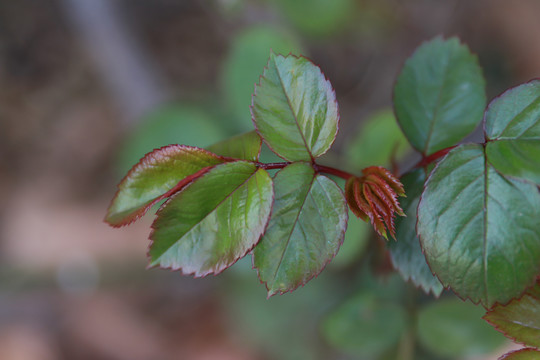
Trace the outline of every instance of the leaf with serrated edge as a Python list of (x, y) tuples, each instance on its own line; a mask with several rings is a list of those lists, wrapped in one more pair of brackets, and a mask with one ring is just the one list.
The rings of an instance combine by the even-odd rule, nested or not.
[(212, 145), (207, 148), (210, 151), (216, 154), (226, 157), (251, 161), (258, 161), (261, 149), (262, 140), (255, 130), (232, 137), (228, 139)]
[(540, 232), (537, 227), (540, 216), (540, 195), (535, 184), (502, 177), (485, 158), (484, 148), (480, 145), (462, 145), (452, 150), (435, 168), (428, 179), (419, 204), (417, 229), (428, 264), (444, 286), (450, 286), (459, 296), (490, 307), (498, 302), (503, 304), (521, 295), (527, 287), (531, 286), (540, 270)]
[(153, 151), (144, 156), (127, 174), (118, 186), (118, 191), (112, 201), (105, 219), (111, 226), (121, 226), (129, 224), (145, 214), (151, 206), (175, 193), (190, 182), (207, 171), (212, 167), (225, 161), (223, 158), (201, 148), (181, 145), (170, 145)]
[(396, 220), (396, 241), (392, 241), (386, 242), (390, 252), (391, 261), (393, 265), (406, 280), (410, 280), (414, 285), (421, 288), (424, 292), (428, 293), (432, 292), (436, 298), (441, 294), (443, 287), (439, 280), (433, 275), (426, 262), (425, 256), (422, 252), (419, 240), (416, 234), (417, 208), (426, 176), (423, 169), (417, 169), (406, 174), (400, 179), (405, 189), (407, 196), (400, 201), (405, 213), (406, 217), (398, 217)]
[(152, 226), (153, 230), (150, 237), (152, 243), (149, 252), (150, 266), (158, 266), (175, 270), (181, 269), (184, 274), (192, 274), (196, 277), (219, 273), (236, 262), (255, 246), (263, 233), (269, 218), (273, 197), (272, 180), (265, 170), (257, 168), (253, 163), (238, 161), (218, 165), (196, 180), (168, 200), (157, 213), (157, 217)]
[(425, 155), (429, 155), (437, 151), (456, 144), (468, 134), (480, 123), (486, 103), (485, 88), (485, 82), (476, 56), (472, 54), (466, 46), (461, 44), (457, 38), (451, 38), (447, 40), (438, 37), (421, 45), (406, 62), (397, 80), (394, 91), (394, 106), (398, 121), (405, 134), (412, 146)]
[(519, 350), (510, 352), (499, 358), (499, 360), (539, 360), (540, 358), (540, 351), (530, 348), (527, 348)]
[(487, 142), (486, 151), (492, 165), (503, 174), (529, 180), (540, 185), (540, 80), (533, 81), (520, 85), (507, 91), (492, 101), (486, 111), (484, 128)]
[[(527, 346), (532, 346), (540, 348), (540, 300), (533, 296), (526, 294), (519, 299), (515, 299), (505, 306), (497, 305), (488, 311), (484, 318), (488, 322), (492, 325), (499, 331), (509, 338)], [(535, 287), (540, 289), (540, 284)]]
[(327, 177), (316, 173), (310, 164), (299, 162), (289, 165), (277, 173), (274, 179), (275, 203), (266, 233), (254, 251), (254, 266), (258, 271), (261, 281), (265, 283), (268, 290), (268, 296), (293, 290), (307, 282), (322, 271), (325, 266), (336, 254), (342, 242), (347, 224), (348, 212), (343, 194), (337, 185)]
[(256, 129), (268, 146), (279, 156), (289, 161), (308, 161), (325, 153), (331, 146), (338, 131), (339, 113), (334, 90), (319, 68), (304, 57), (286, 56), (272, 54), (252, 98), (251, 112)]

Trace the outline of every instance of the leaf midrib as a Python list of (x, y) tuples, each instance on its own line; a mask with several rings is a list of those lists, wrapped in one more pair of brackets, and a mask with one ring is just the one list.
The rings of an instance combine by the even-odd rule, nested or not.
[(452, 56), (453, 50), (447, 57), (441, 87), (438, 93), (436, 105), (434, 110), (433, 119), (431, 123), (430, 122), (430, 127), (426, 141), (426, 144), (424, 148), (423, 154), (428, 155), (427, 153), (431, 139), (434, 129), (435, 124), (437, 121), (440, 105), (442, 98), (442, 93), (444, 92), (447, 82), (446, 80), (448, 75), (450, 58)]
[(276, 279), (286, 252), (289, 246), (292, 235), (296, 227), (299, 220), (301, 214), (304, 208), (307, 198), (309, 195), (317, 174), (313, 172), (313, 176), (310, 182), (308, 189), (300, 207), (296, 217), (293, 223), (283, 251), (281, 255), (280, 259), (276, 267), (276, 270), (272, 278), (274, 285)]
[(286, 99), (289, 107), (293, 116), (294, 120), (300, 135), (305, 146), (307, 152), (311, 159), (312, 160), (314, 159), (313, 154), (312, 154), (310, 149), (307, 144), (307, 142), (302, 131), (298, 122), (297, 114), (295, 112), (288, 94), (285, 88), (285, 86), (282, 77), (280, 73), (280, 70), (274, 57), (274, 64), (276, 68), (276, 72), (278, 76), (279, 82), (280, 84)]
[(227, 200), (239, 189), (243, 186), (257, 173), (260, 169), (255, 168), (255, 170), (249, 177), (233, 190), (222, 200), (213, 208), (202, 218), (186, 231), (175, 241), (160, 254), (152, 263), (152, 265), (156, 265), (156, 262), (175, 245), (179, 242), (189, 233), (201, 223), (209, 216), (213, 213)]

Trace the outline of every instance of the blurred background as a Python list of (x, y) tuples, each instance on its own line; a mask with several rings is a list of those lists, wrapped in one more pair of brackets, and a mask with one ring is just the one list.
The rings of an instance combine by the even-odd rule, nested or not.
[[(365, 224), (352, 219), (341, 253), (318, 278), (291, 294), (266, 299), (266, 294), (247, 258), (217, 277), (194, 279), (160, 269), (146, 270), (146, 254), (152, 214), (127, 228), (111, 229), (102, 220), (119, 180), (139, 158), (156, 147), (172, 143), (205, 146), (252, 128), (249, 109), (252, 91), (270, 52), (304, 54), (320, 66), (335, 87), (341, 111), (341, 130), (333, 150), (323, 161), (354, 172), (374, 163), (389, 166), (392, 152), (402, 172), (414, 161), (390, 111), (393, 84), (403, 62), (420, 43), (439, 35), (460, 37), (477, 55), (486, 75), (488, 100), (510, 87), (540, 75), (540, 0), (408, 0), (0, 0), (0, 269), (0, 360), (137, 360), (152, 359), (237, 360), (294, 359), (494, 359), (512, 345), (480, 319), (484, 311), (445, 292), (438, 301), (402, 280), (391, 268), (384, 246)], [(262, 156), (273, 159), (268, 150)]]

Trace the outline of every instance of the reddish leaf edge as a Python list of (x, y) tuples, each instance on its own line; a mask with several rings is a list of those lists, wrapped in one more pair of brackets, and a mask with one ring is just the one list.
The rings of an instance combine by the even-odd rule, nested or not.
[[(433, 271), (430, 263), (424, 253), (424, 248), (422, 244), (421, 237), (418, 232), (418, 216), (416, 216), (416, 234), (420, 242), (420, 246), (426, 260), (429, 269), (434, 276), (439, 280), (443, 287), (443, 290), (449, 290), (461, 300), (464, 301), (469, 301), (475, 305), (480, 305), (487, 310), (490, 309), (480, 301), (482, 300), (474, 301), (471, 298), (462, 296), (449, 285), (445, 284), (436, 272)], [(484, 148), (484, 157), (485, 155), (485, 144), (471, 143), (462, 143), (454, 147), (437, 162), (429, 174), (424, 182), (422, 193), (419, 200), (416, 213), (418, 214), (418, 210), (425, 192), (426, 185), (431, 178), (436, 169), (451, 152), (458, 149), (462, 146), (467, 145), (482, 145)], [(515, 299), (519, 299), (532, 287), (536, 284), (537, 279), (540, 279), (540, 275), (536, 275), (532, 280), (531, 283), (526, 286), (521, 294), (514, 297), (503, 303), (496, 301), (492, 304), (491, 308), (498, 305), (505, 306)], [(515, 179), (527, 183), (533, 183), (524, 179)], [(501, 174), (495, 169), (499, 174), (506, 177), (505, 175)]]
[[(304, 281), (287, 290), (283, 291), (278, 291), (271, 293), (269, 288), (267, 282), (262, 280), (258, 269), (255, 265), (255, 258), (253, 253), (251, 253), (252, 261), (252, 270), (255, 270), (260, 284), (264, 285), (267, 291), (267, 300), (276, 295), (283, 295), (287, 293), (291, 293), (299, 288), (304, 287), (307, 283), (316, 278), (322, 273), (327, 266), (337, 255), (342, 246), (344, 241), (345, 235), (348, 225), (349, 215), (348, 217), (348, 210), (346, 213), (346, 217), (344, 226), (339, 236), (339, 245), (337, 251), (330, 257), (326, 261), (318, 272), (314, 272), (311, 276)], [(346, 199), (343, 190), (339, 187), (335, 181), (328, 177), (315, 171), (314, 179), (317, 176), (323, 176), (327, 178), (335, 184), (340, 191), (342, 195), (344, 203), (346, 208), (348, 208)], [(264, 232), (259, 240), (260, 241), (264, 235), (268, 226), (273, 210), (273, 206), (274, 202), (272, 202), (272, 210), (270, 215)]]
[[(167, 270), (173, 272), (180, 272), (184, 276), (190, 276), (195, 279), (207, 277), (209, 275), (217, 276), (234, 265), (237, 262), (252, 252), (254, 248), (258, 245), (267, 230), (271, 216), (273, 212), (275, 197), (275, 193), (273, 190), (273, 181), (272, 183), (271, 206), (270, 211), (262, 231), (257, 240), (251, 248), (247, 249), (245, 253), (237, 258), (237, 259), (219, 271), (210, 271), (205, 273), (199, 274), (195, 272), (185, 272), (183, 268), (173, 268), (172, 266), (166, 267), (160, 266), (159, 264), (146, 266), (146, 270), (159, 269)], [(150, 228), (152, 229), (149, 235), (149, 243), (147, 247), (146, 255), (148, 259), (151, 259), (150, 250), (154, 242), (152, 236), (155, 230), (154, 226), (155, 218)], [(156, 219), (162, 209), (171, 201), (173, 197), (169, 197), (160, 207), (156, 213)], [(254, 175), (260, 168), (258, 166), (257, 169), (250, 177)], [(187, 187), (185, 187), (181, 190), (173, 195), (176, 195)], [(240, 161), (251, 162), (247, 160), (238, 160)], [(265, 171), (267, 169), (261, 169)]]
[(223, 163), (236, 161), (239, 159), (233, 159), (215, 154), (203, 148), (185, 145), (172, 144), (157, 148), (145, 154), (128, 172), (117, 185), (117, 189), (108, 207), (108, 211), (103, 221), (114, 228), (118, 228), (129, 225), (138, 220), (146, 214), (150, 208), (160, 201), (173, 195), (194, 180), (210, 170), (213, 166), (206, 167), (187, 177), (179, 181), (173, 188), (162, 195), (156, 198), (149, 203), (138, 210), (126, 216), (117, 222), (112, 222), (108, 219), (110, 214), (109, 211), (117, 198), (121, 190), (120, 185), (124, 183), (138, 168), (144, 165), (159, 152), (161, 152), (172, 149), (192, 149), (204, 152), (218, 159), (222, 160)]
[(540, 82), (540, 77), (536, 77), (528, 81), (514, 86), (505, 90), (498, 95), (493, 98), (488, 104), (485, 111), (484, 110), (484, 115), (482, 121), (482, 129), (485, 143), (499, 140), (499, 138), (494, 138), (492, 139), (488, 138), (486, 131), (486, 122), (487, 118), (486, 117), (488, 112), (495, 102), (501, 99), (505, 96), (510, 92), (524, 85), (533, 84), (531, 83)]
[(500, 360), (511, 360), (511, 357), (517, 354), (528, 353), (537, 353), (540, 359), (540, 351), (534, 348), (526, 347), (528, 348), (525, 348), (513, 351), (510, 352), (505, 354), (499, 358), (497, 359)]
[(486, 313), (482, 318), (484, 320), (489, 324), (497, 331), (504, 335), (507, 338), (513, 341), (514, 343), (523, 345), (531, 349), (539, 349), (538, 347), (525, 343), (527, 342), (517, 340), (515, 337), (511, 336), (505, 332), (502, 328), (488, 319), (488, 316), (496, 310), (496, 308), (505, 307), (509, 305), (514, 302), (519, 303), (527, 296), (531, 297), (535, 299), (540, 300), (537, 296), (533, 295), (530, 291), (533, 287), (540, 283), (540, 278), (539, 276), (536, 284), (532, 286), (527, 288), (521, 297), (513, 299), (504, 305), (500, 304), (497, 304), (488, 309)]
[[(270, 150), (279, 157), (288, 162), (291, 161), (278, 153), (267, 141), (261, 134), (255, 121), (255, 117), (253, 113), (254, 101), (257, 94), (257, 87), (261, 87), (261, 79), (265, 77), (265, 71), (269, 70), (269, 66), (272, 56), (273, 55), (284, 58), (292, 57), (296, 59), (305, 59), (318, 68), (323, 77), (328, 84), (334, 97), (334, 101), (336, 105), (337, 111), (336, 132), (327, 150), (316, 157), (318, 158), (328, 152), (334, 144), (340, 129), (340, 110), (335, 90), (326, 74), (322, 71), (321, 67), (308, 57), (303, 55), (296, 55), (290, 52), (286, 55), (274, 53), (271, 48), (269, 58), (266, 65), (263, 68), (263, 73), (259, 77), (259, 81), (254, 84), (254, 91), (251, 98), (251, 105), (249, 106), (252, 122), (256, 132)], [(310, 149), (306, 149), (311, 158), (311, 162), (314, 163), (315, 159)]]

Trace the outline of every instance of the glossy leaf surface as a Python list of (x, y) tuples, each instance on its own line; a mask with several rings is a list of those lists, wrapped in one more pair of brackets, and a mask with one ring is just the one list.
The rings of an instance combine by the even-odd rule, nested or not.
[(431, 268), (445, 286), (449, 286), (460, 296), (490, 307), (497, 302), (505, 303), (522, 294), (526, 288), (532, 285), (536, 276), (540, 271), (540, 232), (537, 225), (540, 214), (540, 196), (536, 185), (502, 176), (485, 159), (484, 148), (480, 145), (463, 145), (453, 150), (438, 164), (429, 177), (418, 208), (418, 224), (417, 229), (426, 258)]
[(523, 349), (516, 351), (511, 352), (498, 359), (500, 360), (540, 360), (540, 351), (530, 348), (525, 348), (527, 349)]
[(168, 200), (157, 213), (157, 217), (152, 226), (153, 231), (150, 237), (153, 242), (149, 251), (152, 266), (159, 266), (175, 270), (180, 269), (186, 274), (193, 274), (197, 277), (221, 272), (242, 257), (256, 245), (264, 231), (271, 209), (273, 192), (271, 179), (265, 170), (257, 168), (253, 163), (240, 161), (218, 165)]
[(398, 343), (407, 325), (407, 315), (405, 310), (398, 305), (382, 301), (373, 295), (362, 293), (348, 300), (324, 319), (322, 325), (322, 332), (325, 339), (333, 346), (348, 354), (359, 356), (362, 358), (378, 356)]
[(406, 62), (398, 78), (394, 91), (394, 105), (398, 120), (406, 136), (414, 148), (426, 155), (456, 144), (468, 134), (480, 123), (486, 103), (485, 89), (485, 82), (476, 56), (472, 54), (466, 46), (461, 44), (457, 38), (451, 38), (446, 40), (439, 37), (421, 45)]
[(494, 100), (487, 109), (485, 119), (485, 129), (486, 137), (489, 141), (487, 145), (487, 154), (494, 167), (504, 174), (529, 180), (540, 185), (540, 80), (535, 80), (509, 90)]
[(308, 161), (325, 153), (331, 146), (337, 133), (339, 117), (335, 94), (330, 83), (324, 76), (318, 67), (305, 58), (290, 55), (286, 57), (272, 53), (254, 94), (251, 107), (254, 123), (261, 137), (276, 154), (289, 161)]
[(211, 167), (224, 162), (222, 158), (206, 150), (194, 147), (179, 145), (171, 145), (153, 151), (142, 158), (128, 173), (118, 186), (118, 191), (113, 200), (106, 216), (106, 221), (113, 226), (119, 226), (128, 224), (134, 221), (144, 214), (154, 204), (179, 190)]
[(468, 357), (485, 354), (491, 352), (504, 343), (505, 338), (482, 320), (483, 308), (454, 298), (455, 299), (441, 300), (432, 303), (421, 310), (418, 315), (418, 325), (417, 329), (419, 342), (427, 349), (441, 357), (458, 358)]
[(261, 280), (266, 284), (269, 296), (293, 290), (302, 285), (321, 272), (324, 267), (336, 254), (342, 242), (347, 223), (348, 211), (342, 192), (334, 182), (325, 176), (317, 174), (309, 164), (300, 162), (289, 165), (277, 173), (274, 179), (275, 200), (271, 218), (264, 236), (254, 251), (254, 265), (257, 269)]
[(417, 209), (425, 179), (425, 173), (423, 169), (417, 169), (406, 174), (400, 179), (405, 189), (407, 197), (399, 200), (405, 213), (406, 217), (398, 217), (396, 220), (396, 241), (391, 241), (387, 242), (393, 266), (398, 270), (405, 280), (409, 280), (416, 286), (421, 288), (424, 292), (428, 293), (432, 292), (435, 297), (439, 296), (443, 290), (443, 287), (439, 280), (433, 275), (427, 264), (416, 233)]
[[(525, 345), (540, 348), (540, 299), (533, 296), (528, 293), (519, 299), (515, 299), (505, 306), (498, 305), (491, 309), (483, 318), (494, 326), (498, 330), (508, 337), (516, 341)], [(539, 289), (540, 285), (535, 286)]]
[(221, 156), (252, 161), (258, 161), (261, 149), (262, 141), (259, 135), (254, 130), (228, 139), (212, 145), (207, 148), (210, 151)]

